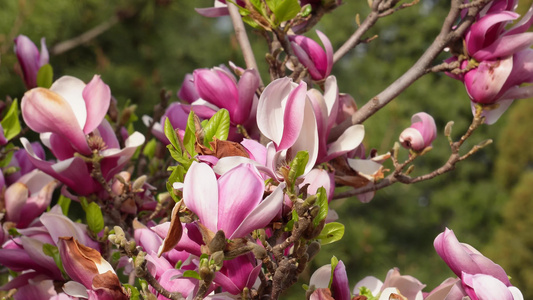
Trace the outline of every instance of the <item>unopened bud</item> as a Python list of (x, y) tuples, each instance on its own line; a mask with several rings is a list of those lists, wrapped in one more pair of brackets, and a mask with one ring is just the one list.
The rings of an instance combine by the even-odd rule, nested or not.
[(253, 244), (252, 251), (252, 252), (256, 258), (261, 260), (267, 257), (267, 253), (265, 248), (262, 246), (257, 244)]
[(307, 253), (309, 256), (309, 260), (312, 260), (319, 252), (321, 248), (320, 242), (314, 241), (310, 243), (307, 248)]
[(143, 191), (143, 189), (142, 188), (145, 183), (147, 179), (147, 176), (145, 175), (143, 175), (141, 176), (135, 180), (132, 186), (133, 191)]
[(226, 246), (226, 240), (224, 232), (221, 230), (219, 230), (211, 241), (208, 246), (209, 247), (209, 251), (210, 253), (214, 253), (219, 251), (223, 251)]
[(477, 144), (478, 147), (481, 148), (485, 147), (493, 143), (493, 140), (492, 139), (488, 139), (486, 140), (485, 140)]
[(447, 138), (448, 137), (450, 136), (452, 132), (452, 128), (454, 124), (454, 121), (449, 121), (446, 125), (445, 127), (444, 134)]
[(222, 251), (217, 251), (211, 255), (210, 265), (214, 265), (216, 269), (216, 271), (218, 271), (222, 268), (224, 259), (224, 252)]

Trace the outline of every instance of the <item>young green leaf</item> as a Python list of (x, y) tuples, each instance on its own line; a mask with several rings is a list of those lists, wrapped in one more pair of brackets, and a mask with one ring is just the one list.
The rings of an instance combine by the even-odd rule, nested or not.
[(327, 194), (326, 190), (322, 187), (320, 187), (317, 191), (317, 197), (316, 204), (320, 207), (319, 212), (318, 214), (313, 221), (314, 226), (318, 226), (320, 222), (326, 218), (328, 213), (328, 201)]
[(177, 135), (171, 123), (170, 122), (169, 118), (166, 118), (165, 120), (164, 127), (164, 131), (165, 135), (170, 142), (173, 147), (178, 151), (181, 152), (181, 147), (180, 147)]
[(336, 257), (337, 256), (332, 256), (330, 266), (331, 264), (331, 272), (329, 284), (328, 283), (328, 288), (331, 288), (332, 283), (335, 269), (338, 264), (339, 261), (338, 260)]
[(220, 140), (226, 140), (228, 136), (229, 132), (230, 124), (230, 119), (229, 112), (225, 109), (221, 109), (211, 117), (204, 128), (204, 142), (203, 142), (206, 147), (210, 147), (209, 142), (213, 141), (213, 136)]
[(143, 148), (143, 153), (146, 157), (150, 159), (150, 160), (154, 158), (155, 154), (156, 147), (157, 143), (155, 139), (156, 138), (152, 138), (146, 145), (144, 149)]
[(19, 118), (18, 99), (14, 99), (6, 114), (0, 123), (2, 126), (6, 140), (10, 140), (19, 134), (21, 130), (20, 121), (19, 123)]
[(53, 258), (54, 261), (57, 266), (61, 271), (62, 274), (66, 274), (65, 273), (59, 251), (57, 247), (51, 244), (47, 243), (43, 244), (43, 253), (48, 256)]
[(66, 197), (62, 195), (60, 195), (58, 202), (58, 204), (61, 208), (63, 215), (68, 216), (69, 209), (71, 201), (71, 199)]
[(188, 270), (184, 272), (182, 276), (184, 277), (193, 278), (200, 280), (201, 280), (201, 278), (198, 272), (192, 270)]
[(320, 241), (321, 245), (324, 245), (329, 244), (335, 242), (339, 240), (343, 237), (345, 230), (345, 228), (343, 224), (335, 222), (331, 222), (331, 223), (326, 224), (323, 229), (319, 236), (316, 238), (322, 240)]
[(196, 130), (194, 121), (195, 113), (191, 110), (190, 114), (189, 114), (184, 136), (183, 140), (183, 144), (186, 150), (191, 156), (195, 156), (196, 155), (195, 148), (196, 135), (195, 134)]
[(104, 222), (102, 213), (101, 209), (98, 204), (94, 203), (96, 202), (90, 202), (85, 209), (87, 222), (89, 228), (94, 234), (98, 234), (104, 227)]
[(301, 8), (300, 4), (299, 4), (298, 0), (266, 0), (267, 5), (273, 13), (275, 17), (275, 25), (278, 25), (295, 17), (300, 12)]
[(124, 286), (128, 291), (129, 289), (130, 296), (130, 300), (139, 300), (140, 298), (140, 293), (139, 291), (136, 287), (129, 284), (124, 284)]
[(49, 64), (44, 64), (38, 71), (36, 80), (37, 82), (37, 86), (39, 87), (46, 88), (50, 88), (52, 84), (53, 80), (53, 69), (51, 65)]
[(296, 179), (300, 176), (305, 172), (305, 168), (309, 159), (309, 155), (307, 151), (299, 151), (291, 162), (290, 164), (289, 177), (290, 182), (294, 183)]

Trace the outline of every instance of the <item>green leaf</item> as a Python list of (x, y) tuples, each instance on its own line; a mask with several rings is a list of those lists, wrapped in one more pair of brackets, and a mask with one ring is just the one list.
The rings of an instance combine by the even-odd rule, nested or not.
[(146, 145), (144, 149), (143, 150), (143, 154), (150, 159), (150, 160), (154, 158), (155, 154), (156, 147), (157, 143), (155, 139), (156, 138), (152, 138)]
[(164, 131), (165, 135), (170, 142), (173, 147), (181, 154), (181, 148), (179, 144), (178, 137), (171, 123), (167, 117), (165, 120), (164, 129)]
[(229, 112), (225, 109), (221, 109), (211, 117), (204, 128), (204, 145), (210, 148), (209, 142), (213, 141), (213, 136), (220, 140), (226, 140), (228, 136), (229, 132), (230, 124), (230, 119)]
[(125, 288), (129, 290), (130, 292), (130, 300), (139, 300), (140, 298), (140, 293), (136, 287), (128, 284), (123, 284)]
[(58, 202), (58, 204), (61, 208), (62, 211), (65, 216), (68, 216), (69, 208), (72, 200), (62, 195), (60, 195)]
[(328, 286), (328, 288), (331, 288), (334, 272), (339, 261), (338, 260), (336, 257), (337, 256), (332, 256), (331, 261), (331, 271), (330, 280)]
[(16, 98), (12, 103), (1, 122), (0, 123), (3, 129), (5, 138), (9, 141), (20, 133), (21, 129), (19, 118), (18, 100)]
[(326, 218), (328, 213), (328, 202), (327, 193), (325, 189), (326, 188), (320, 187), (317, 191), (317, 198), (316, 203), (320, 209), (318, 214), (313, 221), (314, 226), (318, 226), (320, 222)]
[(321, 245), (324, 245), (329, 244), (335, 242), (339, 240), (343, 237), (345, 230), (345, 228), (343, 224), (336, 222), (332, 222), (327, 224), (326, 224), (320, 234), (320, 235), (316, 238), (322, 240), (320, 241)]
[(275, 25), (278, 25), (293, 18), (297, 16), (301, 9), (301, 7), (298, 0), (266, 0), (266, 3), (273, 13), (275, 17)]
[[(0, 166), (1, 168), (5, 167), (10, 163), (15, 151), (5, 151), (14, 148), (14, 146), (12, 143), (8, 143), (8, 144), (4, 146), (5, 157), (0, 161)], [(5, 173), (4, 174), (5, 176)]]
[(368, 299), (366, 300), (377, 300), (377, 298), (373, 296), (373, 295), (370, 289), (364, 286), (363, 286), (359, 288), (359, 295), (364, 296)]
[(299, 217), (297, 212), (295, 211), (297, 210), (292, 210), (292, 216), (291, 220), (288, 221), (284, 229), (284, 231), (292, 231), (294, 224), (298, 221)]
[(312, 7), (309, 3), (305, 5), (304, 6), (302, 10), (301, 16), (304, 18), (305, 18), (311, 14), (312, 10)]
[(17, 231), (17, 229), (15, 228), (10, 228), (9, 227), (8, 232), (9, 235), (14, 237), (22, 235)]
[(176, 202), (180, 200), (181, 199), (178, 199), (174, 192), (173, 186), (172, 186), (174, 182), (183, 182), (184, 180), (184, 176), (186, 172), (184, 167), (181, 165), (177, 165), (173, 170), (167, 182), (166, 183), (167, 190), (171, 196)]
[(65, 273), (59, 251), (57, 247), (51, 244), (46, 243), (44, 244), (43, 245), (43, 249), (42, 249), (44, 254), (50, 257), (52, 257), (55, 263), (60, 270), (62, 274), (66, 274)]
[(37, 86), (39, 87), (46, 88), (50, 88), (52, 84), (53, 80), (53, 69), (51, 65), (49, 64), (45, 64), (38, 70), (37, 77), (36, 82), (37, 80)]
[(293, 184), (298, 177), (302, 175), (305, 171), (305, 168), (309, 159), (309, 155), (307, 151), (299, 151), (291, 162), (289, 172), (288, 179), (291, 184)]
[(192, 270), (188, 270), (184, 272), (182, 276), (184, 277), (193, 278), (200, 280), (201, 280), (201, 278), (198, 272)]
[(194, 121), (195, 114), (191, 109), (191, 111), (188, 117), (187, 126), (185, 130), (184, 138), (183, 140), (183, 144), (187, 152), (193, 157), (196, 155), (195, 148), (195, 143), (196, 137), (195, 133), (196, 131)]
[(104, 221), (101, 209), (99, 205), (94, 202), (90, 202), (92, 203), (89, 203), (86, 209), (85, 208), (87, 223), (89, 228), (93, 233), (98, 234), (104, 227)]

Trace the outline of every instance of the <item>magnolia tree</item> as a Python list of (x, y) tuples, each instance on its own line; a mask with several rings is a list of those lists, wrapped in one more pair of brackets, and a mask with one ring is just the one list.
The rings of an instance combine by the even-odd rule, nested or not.
[[(5, 101), (1, 126), (0, 264), (9, 270), (9, 280), (0, 289), (17, 299), (279, 299), (296, 280), (323, 245), (340, 240), (345, 228), (328, 204), (335, 199), (356, 196), (361, 202), (369, 202), (377, 191), (396, 183), (409, 184), (427, 180), (447, 172), (491, 141), (464, 150), (464, 142), (482, 125), (495, 123), (515, 99), (530, 97), (533, 87), (521, 84), (533, 81), (533, 33), (526, 32), (533, 22), (533, 9), (521, 18), (516, 12), (517, 0), (452, 0), (450, 9), (439, 34), (415, 64), (398, 79), (359, 108), (351, 96), (340, 91), (331, 67), (358, 44), (376, 42), (364, 35), (379, 20), (414, 5), (393, 0), (369, 0), (371, 11), (339, 49), (334, 50), (325, 32), (311, 31), (324, 14), (343, 6), (339, 0), (250, 0), (242, 1), (215, 1), (214, 7), (196, 9), (204, 17), (230, 16), (247, 66), (227, 65), (190, 71), (177, 95), (181, 101), (169, 103), (170, 95), (163, 92), (152, 116), (142, 117), (148, 132), (146, 136), (134, 130), (130, 108), (119, 110), (110, 88), (97, 74), (88, 82), (66, 75), (54, 80), (44, 37), (40, 49), (23, 34), (15, 39), (15, 50), (27, 90), (22, 99)], [(428, 288), (418, 280), (391, 268), (383, 282), (369, 275), (351, 288), (343, 262), (335, 258), (314, 272), (301, 297), (312, 299), (426, 299), (430, 300), (449, 299), (524, 299), (503, 269), (468, 244), (460, 243), (452, 230), (447, 229), (434, 239), (435, 250), (457, 277), (444, 279), (442, 285)], [(471, 126), (456, 141), (451, 137), (452, 121), (443, 129), (452, 152), (448, 160), (430, 173), (414, 177), (410, 175), (415, 159), (428, 153), (438, 132), (432, 116), (424, 112), (413, 112), (412, 125), (403, 131), (389, 153), (367, 152), (362, 143), (365, 134), (364, 121), (380, 110), (419, 78), (431, 72), (441, 72), (464, 83), (473, 113)], [(262, 81), (246, 34), (245, 25), (260, 33), (267, 45), (268, 81)], [(80, 202), (86, 223), (68, 218), (70, 201)], [(445, 62), (434, 60), (443, 50), (451, 53)], [(28, 140), (30, 130), (39, 134), (40, 141)], [(408, 160), (400, 161), (399, 152), (408, 151)], [(318, 35), (321, 45), (305, 34)], [(336, 194), (338, 186), (350, 187)], [(157, 150), (166, 145), (165, 154)], [(393, 168), (383, 168), (385, 161)]]

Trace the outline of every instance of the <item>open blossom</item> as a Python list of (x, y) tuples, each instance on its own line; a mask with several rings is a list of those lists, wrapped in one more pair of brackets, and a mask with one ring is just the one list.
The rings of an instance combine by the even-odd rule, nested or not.
[(333, 64), (333, 48), (327, 36), (321, 32), (317, 30), (317, 34), (324, 45), (324, 49), (316, 42), (312, 39), (301, 35), (290, 35), (289, 38), (293, 50), (298, 59), (307, 69), (312, 79), (317, 81), (325, 79), (330, 75)]
[[(475, 114), (474, 104), (481, 104), (483, 109), (482, 114), (486, 118), (484, 123), (493, 124), (503, 114), (515, 99), (528, 98), (533, 94), (531, 86), (520, 86), (521, 84), (533, 82), (533, 51), (529, 49), (533, 43), (533, 33), (527, 31), (533, 23), (533, 9), (530, 9), (526, 15), (512, 27), (506, 28), (520, 16), (513, 10), (516, 8), (513, 1), (496, 1), (479, 14), (478, 19), (466, 32), (464, 42), (466, 51), (464, 55), (469, 59), (462, 61), (460, 68), (469, 70), (462, 74), (456, 75), (448, 74), (452, 77), (463, 81), (472, 102), (472, 109)], [(459, 59), (455, 57), (447, 61), (455, 61)]]
[(19, 35), (15, 40), (15, 52), (23, 73), (23, 79), (27, 89), (37, 87), (37, 74), (39, 69), (49, 61), (49, 54), (45, 42), (45, 38), (41, 38), (41, 51), (39, 51), (34, 43), (25, 35)]
[(417, 151), (421, 151), (430, 146), (433, 141), (436, 137), (437, 133), (436, 125), (434, 120), (432, 116), (424, 112), (420, 112), (412, 116), (411, 122), (412, 122), (411, 126), (403, 131), (400, 135), (399, 139), (403, 147)]
[(21, 142), (28, 153), (28, 157), (37, 168), (59, 180), (79, 194), (86, 195), (102, 189), (97, 181), (92, 179), (91, 175), (92, 165), (73, 154), (78, 153), (90, 157), (95, 149), (103, 158), (101, 162), (102, 174), (107, 181), (126, 164), (138, 146), (144, 142), (144, 136), (136, 131), (125, 142), (125, 148), (121, 149), (119, 143), (109, 122), (104, 118), (109, 106), (111, 97), (109, 87), (101, 80), (99, 76), (95, 76), (87, 85), (77, 78), (65, 76), (54, 82), (50, 89), (36, 88), (26, 92), (21, 102), (22, 115), (28, 127), (37, 132), (41, 133), (41, 140), (52, 152), (59, 162), (55, 163), (42, 160), (38, 157), (27, 139), (22, 138)]

